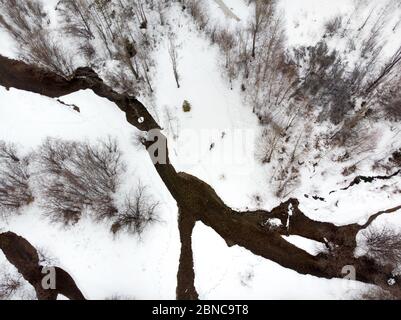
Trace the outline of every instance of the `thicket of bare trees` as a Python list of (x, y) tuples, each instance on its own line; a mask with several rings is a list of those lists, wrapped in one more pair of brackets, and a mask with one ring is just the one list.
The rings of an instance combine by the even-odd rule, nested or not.
[(30, 204), (34, 199), (29, 183), (30, 175), (29, 168), (30, 160), (30, 156), (21, 157), (18, 153), (15, 145), (5, 143), (4, 141), (0, 141), (0, 208), (3, 214), (7, 211), (15, 211), (22, 207), (22, 206)]
[(16, 146), (0, 141), (0, 207), (3, 213), (14, 213), (23, 206), (32, 203), (36, 198), (45, 215), (55, 222), (71, 225), (79, 221), (83, 214), (87, 213), (97, 221), (109, 220), (112, 224), (112, 233), (125, 231), (140, 235), (148, 225), (157, 220), (157, 213), (158, 203), (151, 195), (144, 184), (138, 183), (135, 192), (128, 193), (123, 200), (116, 195), (121, 193), (120, 185), (126, 170), (120, 149), (117, 142), (111, 138), (97, 143), (68, 141), (48, 138), (33, 154), (23, 157), (18, 154)]
[[(388, 1), (376, 10), (365, 10), (368, 3), (356, 0), (354, 8), (348, 15), (334, 17), (326, 23), (324, 37), (314, 46), (296, 48), (292, 50), (285, 48), (284, 30), (276, 1), (249, 0), (253, 7), (253, 11), (247, 28), (231, 31), (204, 19), (205, 12), (197, 0), (182, 1), (196, 22), (210, 36), (211, 42), (219, 46), (224, 57), (224, 67), (231, 87), (234, 80), (238, 79), (245, 99), (258, 117), (263, 127), (257, 143), (257, 157), (263, 163), (274, 163), (271, 179), (277, 182), (277, 195), (288, 195), (287, 191), (294, 187), (299, 177), (300, 168), (305, 162), (309, 150), (316, 150), (324, 154), (327, 149), (339, 148), (344, 149), (341, 161), (373, 150), (379, 137), (377, 132), (368, 130), (373, 108), (389, 119), (396, 120), (400, 116), (399, 77), (401, 67), (399, 50), (384, 65), (381, 56), (384, 45), (383, 33), (395, 2)], [(315, 131), (310, 123), (329, 121), (333, 126), (332, 132), (323, 135)], [(339, 38), (346, 39), (346, 50), (342, 52), (330, 49), (331, 40)], [(355, 63), (350, 64), (343, 54), (351, 54), (358, 57)], [(356, 27), (351, 24), (359, 14), (364, 22)]]
[(127, 231), (128, 233), (141, 235), (147, 226), (157, 221), (157, 208), (159, 204), (148, 192), (146, 186), (145, 186), (139, 182), (134, 193), (126, 196), (124, 203), (113, 224), (111, 229), (114, 234), (123, 231)]
[[(361, 237), (362, 247), (366, 256), (373, 259), (385, 267), (389, 267), (393, 270), (394, 275), (399, 273), (401, 262), (401, 235), (399, 231), (393, 228), (385, 226), (372, 226), (362, 232)], [(372, 287), (365, 290), (362, 290), (359, 295), (355, 297), (356, 299), (371, 300), (401, 300), (401, 290), (397, 289), (393, 290), (390, 292), (377, 287)], [(395, 280), (392, 284), (390, 279), (389, 285), (395, 285)]]
[(153, 91), (151, 80), (150, 68), (153, 64), (150, 53), (156, 45), (156, 40), (149, 25), (148, 14), (158, 14), (160, 18), (160, 23), (163, 24), (163, 10), (166, 3), (160, 2), (156, 5), (155, 1), (147, 0), (126, 1), (84, 0), (60, 0), (56, 8), (64, 22), (64, 31), (79, 43), (79, 50), (90, 64), (95, 67), (107, 61), (114, 61), (113, 70), (107, 70), (107, 78), (116, 88), (136, 94), (143, 90)]
[(0, 300), (7, 300), (12, 298), (22, 287), (22, 282), (23, 280), (21, 275), (14, 275), (5, 270), (1, 270), (0, 279)]
[(168, 50), (169, 56), (173, 71), (174, 77), (176, 82), (177, 88), (180, 88), (180, 84), (179, 82), (180, 78), (178, 70), (178, 62), (179, 58), (177, 48), (177, 46), (174, 35), (170, 34), (169, 36), (168, 43)]

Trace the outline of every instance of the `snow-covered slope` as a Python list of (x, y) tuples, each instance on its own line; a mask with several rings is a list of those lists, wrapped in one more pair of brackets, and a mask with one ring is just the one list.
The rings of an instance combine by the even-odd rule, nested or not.
[(66, 228), (61, 225), (51, 223), (47, 218), (43, 217), (41, 209), (34, 204), (24, 209), (20, 215), (13, 215), (5, 220), (0, 221), (1, 230), (12, 231), (24, 237), (38, 248), (43, 248), (59, 261), (59, 265), (73, 275), (78, 285), (86, 296), (91, 299), (104, 299), (116, 295), (141, 299), (161, 298), (174, 300), (179, 253), (179, 243), (177, 223), (177, 208), (174, 200), (161, 182), (145, 150), (135, 146), (132, 141), (136, 130), (126, 122), (124, 114), (113, 104), (89, 91), (81, 91), (62, 98), (63, 102), (76, 104), (81, 109), (79, 113), (53, 99), (30, 93), (13, 89), (7, 91), (0, 86), (0, 139), (15, 143), (28, 152), (43, 141), (47, 136), (82, 141), (93, 141), (110, 136), (117, 138), (123, 152), (123, 156), (128, 168), (123, 187), (129, 189), (134, 187), (139, 181), (150, 187), (150, 191), (160, 203), (159, 217), (160, 223), (154, 224), (139, 238), (133, 236), (122, 234), (114, 238), (107, 223), (96, 223), (90, 218), (83, 219), (76, 225)]

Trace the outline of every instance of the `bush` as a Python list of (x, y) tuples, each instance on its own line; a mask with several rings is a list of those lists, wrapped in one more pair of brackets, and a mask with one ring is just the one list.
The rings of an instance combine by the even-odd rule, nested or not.
[(34, 199), (29, 186), (29, 182), (30, 174), (28, 169), (30, 161), (30, 157), (20, 157), (17, 152), (15, 145), (10, 144), (0, 141), (0, 209), (12, 210), (13, 211), (18, 209), (23, 206), (31, 203)]
[(183, 105), (183, 111), (186, 112), (190, 112), (191, 110), (191, 104), (186, 100), (184, 100)]
[(186, 6), (187, 7), (190, 14), (194, 19), (199, 26), (201, 30), (205, 29), (209, 21), (209, 20), (206, 13), (202, 6), (202, 2), (199, 0), (191, 0), (187, 1)]
[(401, 119), (401, 94), (393, 94), (392, 98), (385, 101), (382, 101), (385, 114), (386, 118), (392, 121), (400, 121)]
[(382, 265), (386, 265), (390, 264), (391, 266), (396, 267), (401, 261), (401, 234), (397, 233), (395, 230), (384, 227), (380, 229), (371, 227), (362, 233), (365, 243), (367, 252), (366, 255), (371, 258), (372, 258)]
[(38, 157), (41, 174), (39, 181), (42, 191), (43, 201), (42, 205), (53, 220), (68, 224), (77, 222), (85, 208), (90, 208), (95, 214), (96, 218), (100, 220), (112, 217), (118, 212), (113, 199), (115, 193), (120, 182), (120, 176), (125, 170), (125, 166), (121, 159), (121, 153), (115, 140), (100, 141), (96, 146), (85, 143), (49, 139), (39, 148)]
[(295, 50), (295, 55), (298, 65), (304, 65), (304, 72), (306, 75), (300, 86), (300, 92), (311, 99), (312, 103), (317, 106), (325, 106), (318, 117), (320, 121), (330, 120), (334, 124), (338, 124), (343, 120), (346, 113), (354, 109), (354, 103), (353, 98), (356, 94), (358, 89), (361, 84), (362, 78), (358, 68), (350, 72), (347, 71), (347, 62), (343, 60), (337, 51), (330, 51), (326, 42), (322, 40), (314, 46), (308, 47), (302, 47)]
[(115, 234), (123, 230), (124, 230), (132, 234), (136, 234), (141, 235), (146, 227), (157, 220), (157, 208), (159, 204), (147, 192), (146, 187), (139, 183), (133, 195), (129, 195), (126, 197), (124, 205), (117, 217), (110, 230)]
[(355, 298), (355, 299), (360, 300), (398, 300), (401, 298), (394, 295), (389, 292), (378, 287), (374, 287), (361, 291)]

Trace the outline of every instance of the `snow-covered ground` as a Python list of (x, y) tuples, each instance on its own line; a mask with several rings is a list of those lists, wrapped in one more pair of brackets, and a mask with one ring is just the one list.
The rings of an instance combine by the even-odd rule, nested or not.
[[(35, 205), (25, 208), (21, 214), (0, 222), (0, 230), (10, 230), (24, 237), (38, 248), (43, 248), (57, 258), (61, 267), (70, 272), (85, 295), (91, 299), (102, 299), (116, 295), (140, 299), (174, 299), (180, 245), (177, 226), (177, 210), (175, 202), (157, 175), (146, 152), (133, 144), (133, 137), (137, 131), (126, 123), (124, 116), (112, 103), (95, 95), (90, 91), (81, 91), (61, 98), (64, 102), (77, 105), (80, 109), (80, 114), (48, 97), (12, 89), (8, 92), (0, 86), (0, 140), (15, 142), (27, 153), (49, 136), (78, 140), (95, 140), (109, 135), (117, 138), (124, 153), (124, 158), (129, 167), (125, 187), (134, 186), (139, 179), (151, 187), (151, 191), (161, 203), (160, 212), (161, 222), (150, 227), (140, 239), (128, 235), (112, 236), (107, 224), (95, 224), (88, 217), (67, 229), (49, 222)], [(238, 83), (234, 82), (233, 91), (222, 71), (222, 58), (218, 48), (210, 43), (185, 13), (176, 6), (168, 15), (178, 46), (179, 61), (178, 65), (181, 87), (177, 88), (168, 54), (167, 36), (163, 36), (154, 57), (156, 62), (154, 82), (155, 96), (149, 101), (169, 138), (170, 157), (176, 169), (195, 175), (211, 185), (227, 204), (237, 209), (272, 208), (281, 201), (274, 196), (267, 177), (270, 167), (259, 164), (254, 157), (255, 140), (260, 129), (258, 122), (250, 107), (244, 103)], [(195, 283), (201, 299), (301, 299), (333, 299), (352, 298), (361, 285), (342, 280), (328, 280), (302, 275), (256, 256), (241, 247), (229, 247), (214, 231), (198, 222), (193, 235), (193, 245), (196, 277)], [(401, 204), (399, 193), (379, 192), (387, 184), (386, 190), (400, 190), (400, 178), (357, 185), (347, 191), (329, 192), (348, 185), (354, 176), (344, 178), (341, 173), (342, 168), (333, 168), (330, 161), (323, 160), (316, 172), (304, 172), (305, 179), (294, 194), (301, 201), (301, 209), (311, 218), (341, 224), (358, 222), (363, 224), (370, 214)], [(320, 39), (324, 23), (338, 12), (350, 12), (352, 1), (306, 0), (300, 1), (280, 0), (279, 5), (285, 18), (288, 43), (293, 46), (314, 44)], [(248, 21), (252, 9), (245, 0), (225, 0), (226, 5), (240, 20), (233, 19), (226, 15), (215, 1), (208, 0), (212, 18), (233, 28)], [(292, 237), (287, 240), (308, 251), (317, 252), (316, 244), (299, 237)], [(383, 142), (377, 152), (377, 159), (382, 156), (390, 144), (388, 128), (383, 126)], [(8, 45), (1, 45), (0, 54), (16, 58), (16, 52)], [(392, 224), (401, 224), (401, 216), (397, 213), (379, 220), (390, 219)], [(305, 198), (304, 194), (323, 196), (326, 202)], [(186, 113), (181, 109), (185, 99), (191, 104), (191, 111)], [(368, 164), (359, 168), (358, 174), (370, 173)], [(7, 36), (0, 30), (0, 43), (9, 43)], [(257, 205), (253, 199), (257, 193), (265, 200)], [(0, 252), (0, 263), (8, 264)]]
[(110, 136), (117, 138), (124, 155), (124, 160), (128, 166), (125, 187), (134, 187), (139, 180), (150, 187), (150, 191), (160, 203), (159, 218), (161, 222), (151, 226), (140, 239), (136, 237), (122, 234), (113, 239), (109, 224), (97, 224), (90, 218), (83, 219), (77, 225), (67, 228), (52, 223), (42, 216), (41, 210), (35, 205), (25, 208), (20, 215), (10, 217), (5, 221), (0, 221), (0, 229), (12, 231), (24, 237), (38, 248), (44, 248), (59, 261), (59, 266), (70, 272), (85, 295), (91, 299), (102, 299), (116, 295), (141, 299), (174, 299), (179, 255), (179, 241), (177, 223), (177, 208), (174, 200), (161, 182), (145, 150), (134, 146), (132, 139), (137, 130), (126, 122), (124, 114), (113, 104), (106, 99), (100, 98), (90, 91), (81, 91), (61, 98), (64, 102), (77, 104), (82, 112), (76, 112), (53, 99), (30, 93), (13, 89), (7, 91), (0, 86), (0, 139), (15, 143), (27, 152), (39, 144), (48, 136), (83, 141), (87, 140), (92, 141)]

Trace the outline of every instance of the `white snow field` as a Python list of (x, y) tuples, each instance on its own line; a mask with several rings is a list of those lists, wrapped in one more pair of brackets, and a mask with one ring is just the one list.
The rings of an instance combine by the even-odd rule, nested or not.
[[(160, 203), (160, 222), (149, 227), (141, 238), (124, 234), (113, 237), (106, 223), (95, 223), (87, 216), (75, 225), (67, 228), (50, 222), (35, 203), (23, 209), (21, 213), (0, 221), (0, 231), (12, 231), (24, 237), (38, 248), (42, 248), (57, 260), (58, 264), (73, 276), (78, 286), (88, 299), (103, 299), (115, 297), (138, 299), (174, 299), (180, 246), (177, 222), (177, 206), (156, 172), (146, 151), (133, 143), (133, 138), (138, 131), (127, 123), (123, 114), (115, 105), (86, 89), (60, 98), (64, 102), (77, 105), (80, 109), (79, 113), (53, 99), (27, 92), (0, 87), (0, 140), (16, 143), (25, 152), (32, 150), (48, 136), (89, 142), (110, 136), (118, 138), (128, 168), (122, 189), (134, 188), (139, 179), (150, 187), (151, 192)], [(177, 6), (170, 11), (168, 16), (179, 47), (179, 70), (181, 87), (177, 89), (168, 55), (167, 38), (163, 33), (159, 49), (154, 53), (156, 62), (154, 82), (155, 96), (143, 98), (144, 105), (149, 105), (168, 137), (171, 161), (177, 170), (192, 174), (210, 184), (227, 205), (243, 210), (261, 208), (270, 209), (280, 203), (269, 185), (269, 166), (262, 166), (254, 159), (255, 140), (260, 129), (257, 118), (241, 96), (240, 83), (234, 81), (232, 90), (222, 70), (222, 57), (217, 46), (213, 46), (184, 12)], [(254, 255), (246, 249), (236, 246), (230, 248), (213, 230), (198, 222), (193, 233), (195, 284), (201, 299), (345, 299), (354, 297), (365, 285), (340, 279), (327, 280), (299, 274), (270, 261)], [(399, 193), (389, 191), (401, 189), (400, 178), (357, 185), (346, 191), (329, 192), (347, 186), (357, 174), (369, 174), (370, 165), (385, 154), (391, 144), (393, 149), (401, 146), (401, 141), (397, 136), (401, 128), (392, 130), (383, 122), (375, 125), (381, 133), (380, 143), (374, 157), (360, 166), (359, 171), (346, 178), (341, 175), (342, 168), (333, 168), (329, 159), (323, 160), (316, 171), (305, 169), (304, 178), (292, 195), (300, 200), (300, 208), (311, 218), (336, 224), (363, 223), (372, 214), (401, 204)], [(279, 4), (285, 21), (288, 45), (310, 45), (319, 40), (324, 23), (338, 11), (347, 12), (351, 10), (350, 1), (308, 0), (280, 0)], [(215, 0), (204, 0), (210, 11), (210, 17), (232, 28), (247, 21), (253, 8), (244, 0), (224, 0), (225, 4), (239, 20), (226, 15)], [(322, 250), (321, 245), (300, 237), (289, 237), (288, 241), (313, 254)], [(4, 32), (0, 30), (0, 54), (14, 58), (18, 56)], [(401, 211), (380, 218), (374, 224), (388, 223), (401, 226)], [(18, 298), (32, 298), (32, 288), (28, 287)], [(325, 197), (325, 202), (303, 197), (305, 194)], [(182, 108), (185, 99), (191, 104), (191, 112), (184, 112)], [(0, 252), (0, 266), (12, 267)], [(258, 193), (264, 201), (256, 205), (253, 197)], [(390, 41), (385, 52), (391, 53), (393, 48)], [(378, 192), (385, 185), (389, 192)]]

